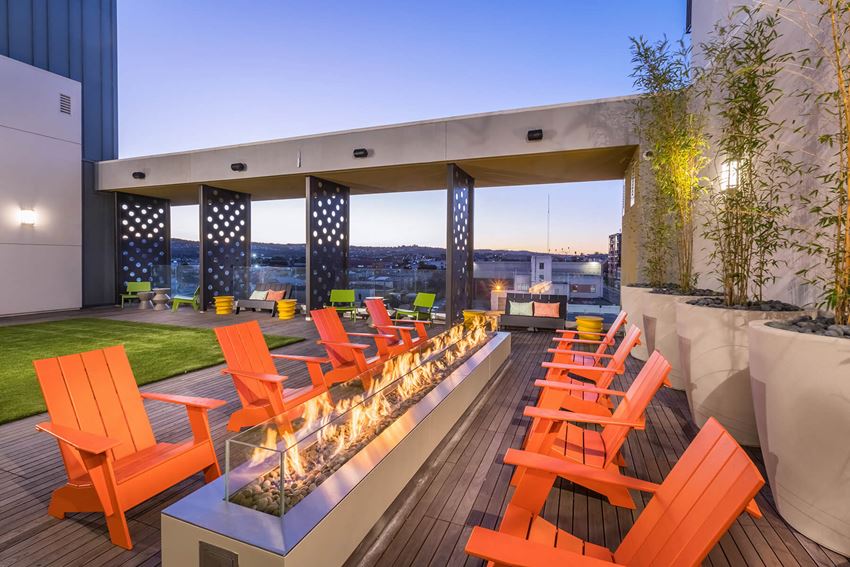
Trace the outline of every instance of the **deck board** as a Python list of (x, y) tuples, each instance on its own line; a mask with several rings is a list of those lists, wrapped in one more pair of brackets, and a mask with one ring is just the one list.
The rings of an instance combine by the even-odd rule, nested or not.
[[(482, 562), (464, 555), (463, 548), (475, 524), (495, 528), (509, 499), (512, 468), (501, 461), (506, 449), (521, 446), (530, 421), (522, 415), (522, 408), (537, 397), (532, 381), (542, 375), (539, 365), (545, 358), (552, 334), (514, 332), (512, 356), (496, 380), (487, 386), (480, 399), (453, 429), (353, 555), (346, 565), (429, 566), (458, 565), (480, 566)], [(129, 552), (110, 544), (101, 514), (74, 514), (62, 522), (46, 514), (51, 491), (64, 483), (64, 470), (53, 439), (34, 430), (34, 425), (47, 417), (42, 414), (0, 426), (0, 515), (4, 529), (0, 531), (0, 566), (57, 565), (130, 565), (152, 567), (160, 564), (160, 510), (203, 485), (198, 474), (132, 509), (127, 516), (135, 548)], [(764, 565), (848, 566), (846, 559), (815, 544), (788, 526), (778, 515), (767, 486), (757, 498), (765, 517), (759, 520), (741, 517), (704, 562), (713, 566)], [(696, 433), (683, 392), (663, 390), (648, 409), (646, 431), (632, 432), (623, 450), (632, 475), (660, 483)], [(637, 511), (615, 508), (594, 493), (560, 480), (547, 500), (543, 514), (561, 528), (597, 544), (616, 548), (650, 497), (636, 494)], [(175, 314), (131, 309), (98, 308), (71, 313), (48, 314), (0, 320), (0, 325), (79, 317), (98, 317), (209, 328), (227, 322), (257, 319), (266, 333), (301, 336), (309, 340), (277, 350), (292, 354), (320, 354), (312, 324), (302, 319), (283, 322), (264, 314), (248, 313), (226, 318), (184, 310)], [(216, 450), (223, 464), (227, 417), (240, 406), (231, 382), (215, 366), (145, 386), (141, 390), (219, 398), (229, 403), (209, 416)], [(159, 402), (145, 401), (158, 441), (176, 441), (190, 435), (184, 409)], [(307, 384), (307, 374), (298, 362), (278, 361), (279, 371), (290, 376), (290, 385)], [(642, 366), (638, 360), (629, 359), (625, 375), (616, 378), (615, 387), (625, 389)], [(350, 329), (365, 330), (364, 323), (345, 323)], [(758, 449), (749, 453), (761, 467)]]

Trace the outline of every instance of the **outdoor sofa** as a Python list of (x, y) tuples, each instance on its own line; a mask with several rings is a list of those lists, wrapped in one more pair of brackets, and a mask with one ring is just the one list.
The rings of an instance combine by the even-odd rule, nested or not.
[[(512, 327), (542, 329), (563, 329), (566, 325), (568, 297), (563, 295), (545, 294), (511, 293), (506, 295), (505, 314), (501, 316), (500, 323), (502, 327)], [(533, 310), (531, 315), (519, 314), (515, 309), (512, 314), (512, 301), (516, 304), (526, 304), (532, 302), (551, 304), (558, 303), (558, 317), (534, 315)]]
[[(239, 314), (241, 309), (269, 310), (274, 317), (278, 309), (276, 300), (260, 299), (250, 299), (250, 297), (245, 299), (238, 299), (236, 303), (236, 314)], [(285, 291), (283, 299), (290, 299), (292, 294), (292, 284), (268, 283), (270, 284), (256, 284), (254, 291)]]

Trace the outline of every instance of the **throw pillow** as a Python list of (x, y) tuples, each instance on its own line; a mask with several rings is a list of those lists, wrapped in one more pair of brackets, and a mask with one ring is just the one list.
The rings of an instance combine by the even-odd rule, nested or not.
[(265, 291), (256, 290), (250, 295), (249, 299), (252, 300), (266, 300), (267, 294), (269, 292)]
[(534, 315), (538, 317), (542, 317), (559, 318), (559, 303), (549, 303), (533, 302)]
[(266, 300), (272, 301), (276, 301), (284, 299), (285, 294), (284, 290), (277, 291), (273, 290), (268, 290)]
[(509, 301), (509, 305), (510, 309), (509, 313), (512, 315), (518, 315), (533, 316), (533, 307), (532, 302), (521, 302)]

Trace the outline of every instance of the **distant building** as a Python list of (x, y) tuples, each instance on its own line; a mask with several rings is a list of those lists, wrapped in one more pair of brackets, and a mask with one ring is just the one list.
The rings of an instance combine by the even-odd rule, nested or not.
[(608, 257), (606, 266), (607, 272), (607, 276), (609, 280), (620, 281), (621, 261), (622, 233), (618, 232), (609, 236), (609, 246)]

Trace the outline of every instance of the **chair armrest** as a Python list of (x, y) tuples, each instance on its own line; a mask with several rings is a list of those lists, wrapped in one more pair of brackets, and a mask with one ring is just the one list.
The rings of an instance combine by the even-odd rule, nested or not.
[(477, 526), (473, 529), (465, 547), (465, 553), (499, 565), (509, 565), (523, 567), (550, 567), (558, 565), (568, 565), (578, 567), (610, 567), (618, 564), (586, 556), (564, 549), (532, 542), (522, 538)]
[(540, 470), (568, 478), (595, 481), (606, 484), (614, 484), (643, 492), (654, 493), (659, 489), (661, 485), (627, 476), (609, 470), (594, 468), (580, 463), (564, 460), (560, 458), (533, 452), (511, 448), (507, 450), (503, 460), (507, 464)]
[[(399, 323), (409, 323), (412, 321), (408, 319), (391, 319), (392, 322)], [(419, 321), (419, 323), (429, 325), (433, 323), (430, 321)]]
[(745, 512), (749, 515), (754, 518), (759, 519), (763, 517), (763, 515), (759, 507), (754, 499), (752, 499), (745, 508)]
[(603, 340), (601, 341), (596, 340), (580, 339), (575, 339), (560, 337), (554, 337), (552, 340), (556, 342), (570, 343), (585, 344), (591, 344), (593, 345), (606, 344), (610, 345), (614, 343), (614, 341)]
[(593, 357), (600, 358), (614, 358), (614, 355), (606, 354), (599, 354), (592, 352), (576, 351), (568, 349), (564, 350), (554, 349), (547, 349), (547, 352), (551, 354), (575, 354), (583, 356)]
[(577, 413), (565, 411), (544, 409), (534, 406), (526, 406), (524, 410), (524, 415), (528, 417), (567, 422), (606, 425), (626, 426), (635, 429), (641, 430), (645, 429), (645, 421), (628, 421), (609, 417)]
[(597, 366), (574, 364), (548, 362), (544, 362), (540, 364), (544, 368), (551, 368), (563, 370), (573, 370), (594, 371), (603, 372), (608, 371), (608, 368), (604, 366)]
[(351, 336), (371, 338), (378, 338), (391, 340), (396, 338), (395, 336), (390, 334), (374, 333), (348, 332), (347, 335)]
[(334, 347), (339, 347), (360, 350), (365, 350), (371, 347), (366, 345), (355, 343), (341, 342), (327, 341), (319, 340), (316, 344)]
[(214, 409), (226, 405), (225, 401), (216, 399), (175, 395), (156, 393), (141, 393), (141, 397), (145, 399), (160, 401), (170, 403), (180, 404), (191, 407), (196, 407), (206, 409)]
[(550, 388), (558, 390), (581, 391), (596, 393), (604, 395), (617, 396), (622, 397), (626, 395), (625, 392), (615, 390), (599, 388), (588, 385), (582, 385), (546, 380), (536, 380), (534, 383), (535, 386), (541, 388)]
[(281, 383), (287, 379), (287, 376), (283, 376), (275, 374), (258, 373), (254, 372), (233, 370), (226, 368), (221, 371), (224, 374), (228, 374), (234, 376), (238, 376), (271, 383)]
[(44, 422), (36, 425), (37, 430), (48, 433), (61, 442), (64, 442), (78, 450), (97, 455), (105, 452), (121, 444), (119, 440), (90, 433), (67, 427), (54, 424), (50, 422)]
[(603, 337), (607, 336), (607, 333), (597, 332), (584, 331), (580, 331), (576, 329), (559, 329), (555, 332), (562, 334), (573, 333), (577, 334), (590, 335), (602, 336)]
[(278, 354), (271, 354), (272, 358), (288, 360), (297, 361), (308, 363), (330, 363), (331, 359), (327, 357), (311, 356), (296, 355)]

